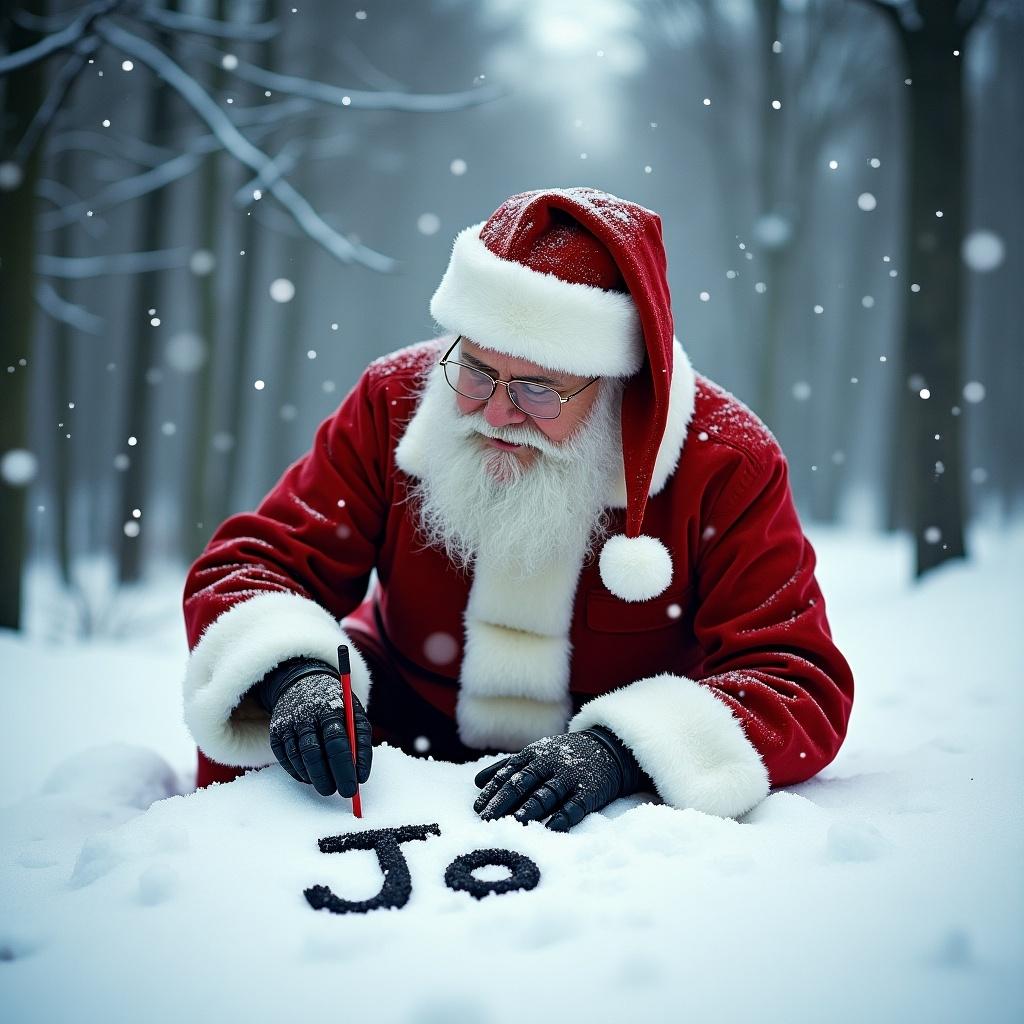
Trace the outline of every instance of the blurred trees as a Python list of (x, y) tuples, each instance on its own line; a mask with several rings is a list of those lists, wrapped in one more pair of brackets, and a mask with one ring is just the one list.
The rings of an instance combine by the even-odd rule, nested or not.
[(986, 7), (986, 0), (923, 0), (915, 6), (874, 1), (873, 7), (887, 16), (900, 41), (910, 93), (908, 195), (906, 205), (907, 248), (912, 291), (904, 314), (903, 362), (911, 386), (901, 390), (896, 438), (902, 455), (895, 491), (904, 493), (915, 544), (918, 577), (949, 559), (964, 557), (965, 483), (963, 444), (960, 416), (966, 359), (964, 301), (966, 278), (961, 254), (966, 222), (966, 110), (963, 67), (968, 35)]
[[(35, 190), (39, 175), (40, 155), (37, 145), (25, 145), (45, 95), (45, 79), (42, 68), (35, 63), (23, 69), (18, 89), (6, 88), (3, 94), (3, 117), (0, 121), (0, 314), (0, 370), (7, 368), (0, 428), (0, 456), (8, 460), (0, 487), (0, 628), (18, 628), (20, 624), (22, 572), (26, 530), (25, 486), (33, 476), (27, 445), (28, 375), (25, 368), (34, 327), (33, 277)], [(20, 50), (30, 44), (30, 34), (13, 24), (8, 27), (11, 50)], [(11, 474), (11, 455), (25, 463), (24, 471)], [(44, 13), (40, 2), (25, 5), (36, 14)], [(9, 153), (19, 159), (6, 159)]]
[[(975, 512), (988, 492), (1014, 509), (1023, 480), (999, 434), (1016, 422), (1006, 411), (958, 401), (968, 372), (1005, 395), (1011, 387), (995, 368), (1020, 310), (1020, 293), (1006, 288), (1021, 220), (1010, 204), (1024, 118), (994, 79), (1020, 80), (1020, 35), (987, 29), (985, 52), (965, 66), (968, 28), (982, 15), (1012, 21), (1014, 4), (960, 2), (956, 25), (950, 0), (897, 5), (835, 0), (522, 0), (440, 0), (414, 5), (385, 0), (366, 8), (316, 1), (296, 9), (268, 0), (165, 0), (144, 5), (69, 0), (4, 9), (1, 54), (42, 46), (48, 55), (0, 74), (4, 113), (0, 171), (0, 284), (5, 408), (0, 454), (29, 450), (38, 458), (29, 534), (4, 529), (4, 598), (16, 610), (20, 551), (52, 554), (72, 587), (84, 554), (113, 558), (112, 587), (163, 561), (189, 558), (225, 516), (257, 499), (370, 357), (425, 336), (427, 307), (455, 231), (485, 216), (510, 192), (559, 184), (595, 184), (659, 210), (665, 222), (677, 331), (697, 366), (751, 404), (781, 438), (802, 512), (822, 520), (889, 518), (915, 534), (922, 569), (960, 550), (967, 473)], [(991, 259), (983, 291), (958, 258), (966, 223), (959, 175), (973, 128), (963, 115), (963, 85), (972, 73), (988, 135), (1013, 140), (1004, 165), (979, 167), (972, 194), (987, 196), (986, 227), (1008, 234), (1006, 267)], [(1, 489), (4, 523), (26, 521), (16, 457)], [(972, 463), (961, 466), (960, 425), (974, 432)], [(958, 299), (967, 276), (980, 299)]]
[[(54, 233), (59, 250), (41, 262), (57, 275), (86, 280), (107, 274), (130, 275), (121, 359), (107, 367), (120, 372), (125, 400), (110, 410), (131, 450), (114, 458), (118, 476), (99, 531), (102, 550), (115, 553), (118, 581), (134, 582), (141, 572), (140, 517), (153, 469), (148, 450), (154, 424), (154, 385), (158, 383), (156, 313), (167, 293), (150, 272), (182, 265), (185, 250), (160, 250), (161, 241), (179, 219), (165, 190), (199, 170), (199, 186), (193, 202), (201, 254), (212, 261), (222, 239), (225, 181), (219, 158), (223, 152), (242, 165), (248, 194), (273, 196), (302, 233), (340, 262), (386, 273), (396, 261), (338, 231), (287, 180), (295, 155), (272, 158), (253, 141), (278, 125), (292, 128), (321, 105), (344, 108), (444, 113), (490, 101), (498, 94), (490, 87), (444, 94), (420, 94), (398, 90), (350, 90), (242, 62), (208, 43), (264, 43), (280, 33), (279, 22), (255, 23), (256, 3), (215, 0), (206, 15), (180, 9), (177, 0), (149, 5), (97, 0), (50, 12), (42, 3), (0, 13), (5, 55), (0, 54), (3, 112), (0, 157), (0, 212), (4, 225), (0, 264), (3, 353), (14, 379), (7, 386), (0, 452), (4, 454), (4, 484), (0, 490), (0, 565), (3, 569), (0, 627), (18, 628), (26, 541), (24, 487), (35, 473), (35, 458), (27, 449), (27, 373), (28, 355), (32, 347), (34, 300), (58, 323), (53, 340), (60, 364), (55, 380), (56, 410), (63, 410), (70, 385), (69, 329), (98, 334), (107, 326), (89, 311), (60, 297), (47, 281), (37, 281), (35, 213), (40, 198), (50, 202), (46, 227)], [(187, 358), (193, 377), (187, 420), (193, 440), (184, 459), (179, 519), (182, 531), (179, 549), (187, 559), (198, 553), (219, 517), (227, 512), (233, 475), (221, 465), (240, 429), (240, 371), (247, 359), (252, 275), (247, 262), (233, 278), (212, 274), (212, 262), (196, 283), (199, 333)], [(123, 161), (114, 180), (89, 200), (81, 200), (69, 181), (49, 180), (43, 195), (38, 190), (39, 169), (52, 126), (73, 130), (70, 93), (85, 68), (111, 50), (126, 72), (137, 66), (149, 72), (136, 121), (138, 137), (115, 134), (97, 147), (85, 131), (53, 166), (67, 172), (69, 150), (98, 148), (109, 176), (111, 162)], [(135, 202), (135, 251), (77, 260), (67, 258), (70, 226), (112, 207)], [(69, 548), (70, 508), (76, 497), (67, 447), (59, 441), (54, 462), (57, 544), (62, 578), (75, 588)], [(231, 334), (224, 285), (230, 282), (247, 306)], [(233, 116), (228, 76), (237, 70), (243, 94), (255, 104)], [(178, 130), (179, 107), (206, 126), (208, 136)], [(178, 62), (178, 55), (207, 60), (207, 82)], [(286, 100), (261, 104), (261, 95), (283, 94)], [(124, 161), (146, 164), (144, 171), (131, 174)], [(239, 237), (255, 239), (250, 220)], [(222, 383), (229, 400), (221, 401), (214, 388)], [(228, 372), (226, 381), (214, 377), (219, 368)], [(64, 62), (52, 71), (52, 57)]]

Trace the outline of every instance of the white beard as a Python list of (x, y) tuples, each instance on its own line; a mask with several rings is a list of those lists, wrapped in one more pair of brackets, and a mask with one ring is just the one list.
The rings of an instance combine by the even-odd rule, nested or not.
[[(511, 576), (531, 576), (553, 561), (575, 559), (603, 539), (608, 527), (607, 505), (616, 477), (622, 473), (620, 412), (623, 382), (605, 378), (588, 416), (566, 440), (556, 444), (529, 424), (494, 428), (486, 422), (481, 412), (461, 415), (440, 366), (435, 368), (427, 382), (417, 415), (422, 427), (423, 471), (410, 489), (410, 499), (415, 503), (425, 543), (440, 550), (460, 569), (470, 568), (483, 550), (492, 564), (504, 565)], [(538, 449), (530, 464), (524, 467), (516, 453), (496, 450), (485, 445), (485, 436)]]

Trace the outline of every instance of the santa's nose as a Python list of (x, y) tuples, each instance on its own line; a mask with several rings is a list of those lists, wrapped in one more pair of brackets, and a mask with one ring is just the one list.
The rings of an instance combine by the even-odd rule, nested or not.
[(484, 411), (484, 417), (489, 426), (498, 427), (521, 423), (527, 419), (527, 415), (515, 406), (510, 397), (506, 387), (499, 383), (486, 405)]

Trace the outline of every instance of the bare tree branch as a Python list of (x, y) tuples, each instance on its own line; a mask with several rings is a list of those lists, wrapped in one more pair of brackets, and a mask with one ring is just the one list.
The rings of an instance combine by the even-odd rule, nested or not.
[[(105, 157), (113, 154), (141, 166), (152, 168), (176, 157), (175, 152), (127, 135), (80, 129), (63, 131), (49, 137), (47, 153), (53, 155), (69, 149), (93, 152)], [(248, 108), (235, 108), (231, 116), (236, 126), (253, 125), (258, 126), (250, 135), (259, 138), (270, 129), (301, 114), (316, 114), (320, 109), (310, 101), (297, 98), (291, 98), (280, 102)], [(185, 144), (185, 150), (190, 153), (209, 152), (221, 146), (214, 135), (195, 136)]]
[(155, 146), (140, 139), (111, 131), (103, 133), (85, 129), (72, 129), (64, 131), (58, 131), (48, 137), (47, 152), (51, 156), (69, 150), (93, 152), (106, 157), (114, 155), (141, 166), (152, 167), (174, 156), (172, 151)]
[[(377, 91), (354, 90), (270, 71), (239, 60), (231, 72), (246, 82), (277, 92), (305, 97), (329, 105), (349, 108), (423, 112), (444, 112), (464, 109), (490, 102), (504, 95), (504, 91), (492, 86), (445, 94), (422, 94), (391, 91)], [(224, 55), (212, 48), (204, 47), (201, 54), (210, 62), (219, 64)]]
[(55, 77), (45, 98), (13, 152), (12, 157), (13, 162), (20, 165), (26, 161), (60, 109), (74, 83), (85, 66), (88, 57), (98, 49), (99, 41), (94, 37), (86, 37), (75, 45), (73, 54), (68, 59)]
[[(305, 138), (288, 140), (272, 162), (282, 175), (286, 175), (304, 159), (320, 159), (349, 154), (354, 146), (354, 139), (348, 133), (340, 133), (334, 137), (312, 140)], [(255, 201), (253, 192), (266, 186), (262, 176), (258, 175), (242, 185), (233, 196), (233, 205), (244, 209)]]
[(179, 268), (187, 264), (192, 253), (186, 248), (179, 247), (174, 249), (85, 257), (62, 257), (44, 254), (37, 255), (35, 263), (36, 271), (40, 276), (68, 279), (83, 279), (109, 275), (141, 273)]
[(351, 40), (343, 36), (336, 44), (340, 53), (341, 57), (358, 76), (362, 78), (367, 85), (380, 90), (407, 91), (403, 83), (377, 68)]
[(319, 112), (313, 101), (297, 97), (293, 97), (276, 103), (266, 103), (250, 107), (235, 107), (232, 119), (237, 126), (244, 126), (262, 124), (278, 124), (299, 115)]
[(957, 20), (965, 36), (983, 15), (988, 5), (987, 0), (963, 0), (957, 12)]
[(392, 271), (396, 265), (395, 260), (365, 246), (353, 244), (328, 225), (301, 194), (271, 168), (269, 158), (242, 135), (231, 121), (199, 84), (158, 47), (104, 19), (96, 25), (96, 32), (109, 42), (146, 64), (170, 85), (208, 125), (230, 154), (257, 173), (267, 173), (268, 189), (291, 214), (307, 234), (343, 263), (357, 262), (377, 271)]
[(68, 302), (61, 297), (48, 281), (40, 281), (36, 284), (34, 295), (37, 306), (50, 317), (75, 329), (89, 334), (98, 335), (102, 333), (106, 322), (79, 305)]
[[(82, 202), (81, 198), (69, 188), (62, 183), (53, 179), (46, 178), (37, 180), (35, 191), (36, 197), (45, 201), (58, 210)], [(91, 238), (100, 238), (106, 231), (108, 226), (103, 216), (94, 216), (88, 217), (82, 217), (79, 223)]]
[(119, 179), (100, 191), (94, 196), (62, 208), (39, 215), (37, 225), (40, 230), (51, 231), (83, 219), (90, 211), (94, 213), (99, 209), (108, 209), (166, 186), (189, 175), (201, 164), (207, 152), (219, 147), (212, 145), (204, 152), (183, 154), (137, 175)]
[(199, 16), (152, 8), (144, 8), (139, 13), (140, 19), (169, 30), (177, 32), (200, 34), (208, 37), (250, 42), (265, 42), (280, 34), (280, 25), (275, 21), (247, 24), (233, 24)]
[(39, 178), (36, 185), (35, 195), (57, 208), (80, 202), (82, 198), (64, 183), (51, 178)]
[(120, 5), (124, 0), (100, 0), (85, 8), (79, 16), (65, 28), (24, 49), (0, 57), (0, 76), (45, 59), (51, 55), (73, 46), (89, 34), (94, 22)]
[(63, 30), (74, 20), (75, 11), (70, 11), (60, 15), (44, 16), (22, 9), (15, 9), (8, 15), (13, 22), (31, 32), (42, 34), (47, 34)]
[[(206, 156), (221, 149), (221, 141), (216, 135), (210, 134), (192, 139), (185, 153), (173, 157), (136, 175), (121, 177), (92, 196), (39, 215), (37, 225), (40, 230), (55, 230), (74, 222), (88, 222), (97, 211), (109, 209), (167, 186), (186, 177), (200, 166)], [(272, 123), (258, 126), (251, 134), (256, 138), (269, 134), (277, 127)]]
[(882, 13), (894, 27), (898, 35), (902, 36), (908, 29), (903, 17), (904, 0), (896, 0), (892, 4), (885, 0), (864, 0), (870, 7)]
[[(299, 139), (288, 140), (276, 156), (272, 158), (268, 166), (276, 176), (282, 176), (288, 174), (295, 167), (306, 148)], [(266, 187), (267, 179), (264, 173), (260, 172), (237, 189), (232, 199), (233, 205), (242, 209), (246, 208), (256, 200), (253, 193)]]

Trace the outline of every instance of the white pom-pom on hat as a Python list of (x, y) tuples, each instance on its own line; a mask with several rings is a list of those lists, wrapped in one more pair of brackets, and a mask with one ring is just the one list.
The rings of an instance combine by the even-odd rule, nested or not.
[(672, 578), (672, 564), (670, 555), (664, 544), (654, 537), (643, 535), (633, 538), (621, 534), (610, 538), (603, 546), (599, 561), (599, 570), (602, 581), (613, 594), (623, 600), (631, 602), (645, 601), (657, 596), (667, 590)]

